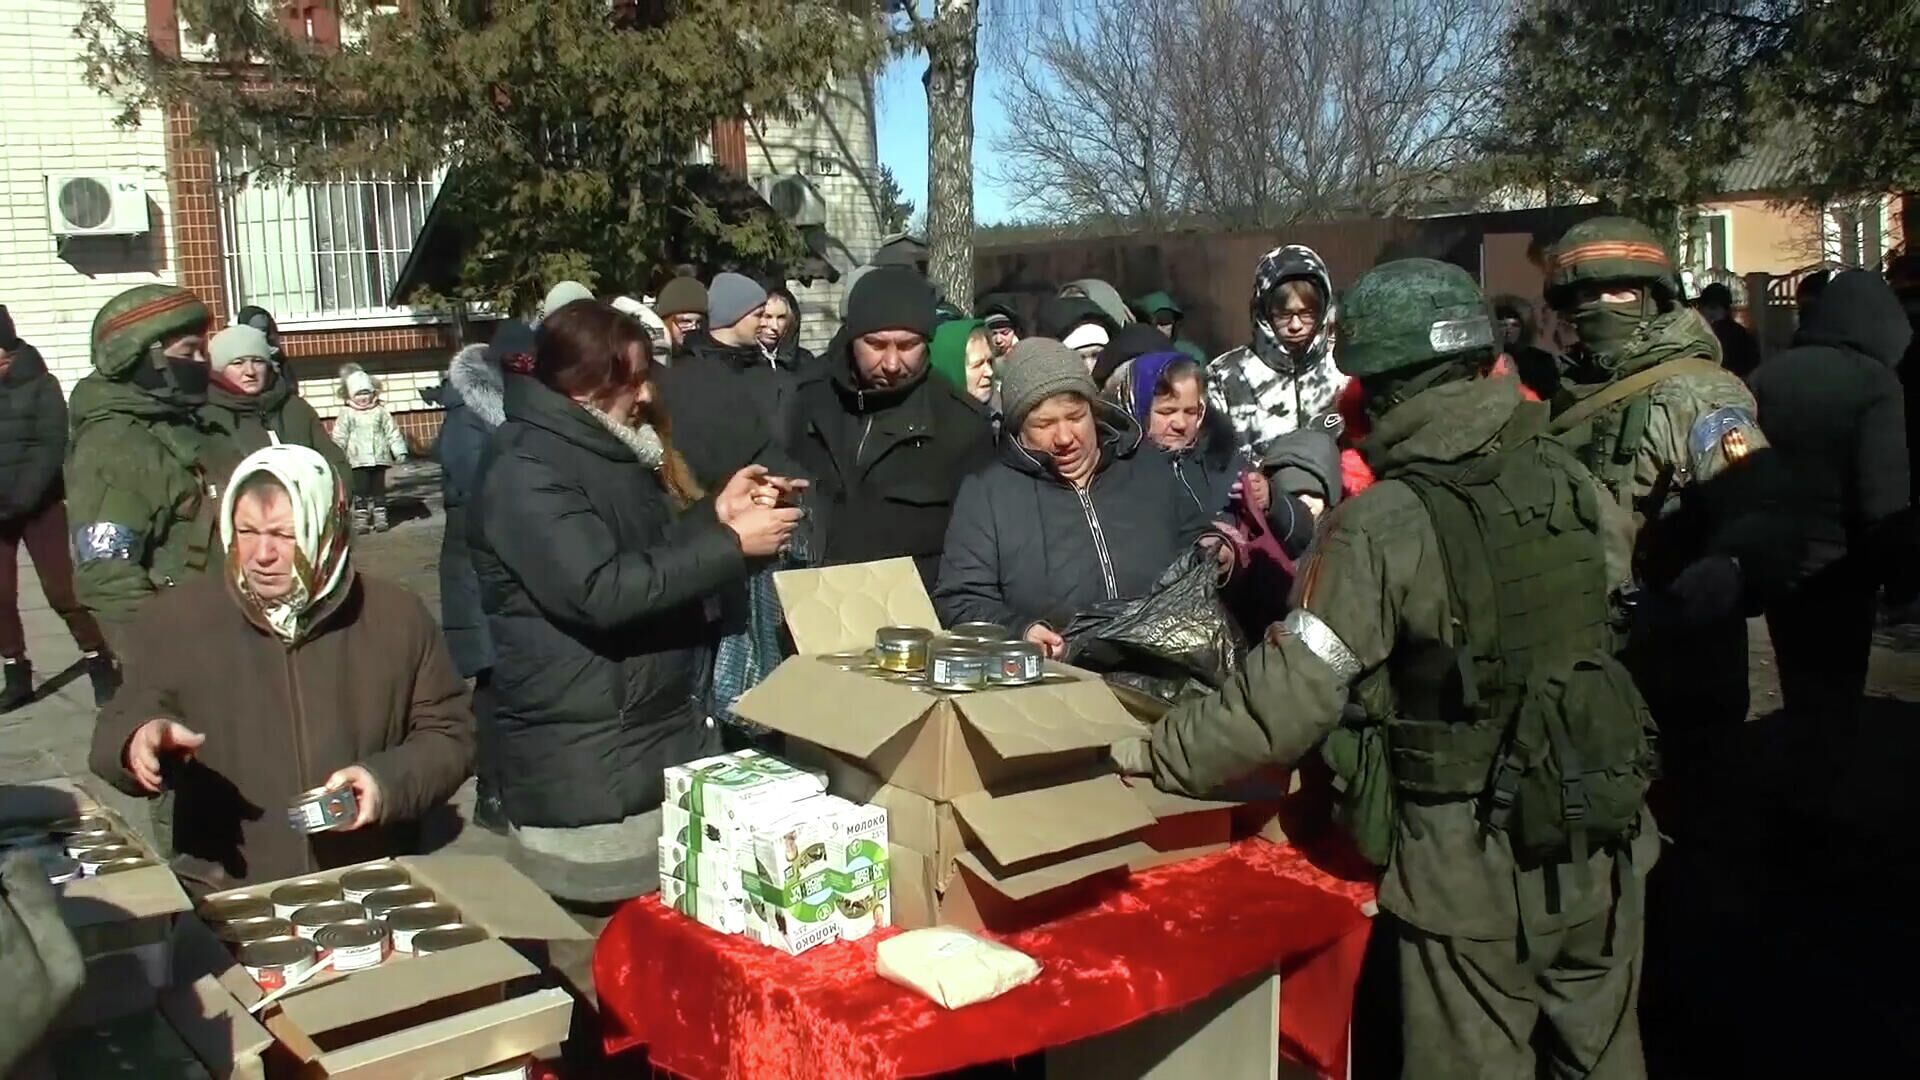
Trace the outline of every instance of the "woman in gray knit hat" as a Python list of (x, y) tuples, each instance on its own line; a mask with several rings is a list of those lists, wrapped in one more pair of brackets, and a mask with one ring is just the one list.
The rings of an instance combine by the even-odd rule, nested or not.
[(955, 502), (934, 597), (938, 613), (947, 625), (978, 620), (1005, 625), (1058, 659), (1065, 651), (1061, 633), (1078, 611), (1099, 600), (1143, 595), (1178, 554), (1208, 533), (1213, 520), (1179, 489), (1177, 477), (1129, 416), (1101, 399), (1082, 358), (1057, 340), (1032, 337), (1017, 344), (1004, 361), (1002, 391), (1006, 427), (997, 462), (965, 481)]

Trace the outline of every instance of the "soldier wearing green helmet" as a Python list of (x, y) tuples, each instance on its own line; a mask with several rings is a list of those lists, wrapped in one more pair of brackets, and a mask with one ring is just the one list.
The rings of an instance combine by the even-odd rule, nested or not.
[(1532, 1076), (1542, 1046), (1554, 1073), (1633, 1077), (1644, 1073), (1635, 1007), (1646, 871), (1657, 856), (1657, 840), (1643, 800), (1653, 761), (1647, 709), (1615, 656), (1620, 641), (1612, 588), (1625, 577), (1630, 522), (1595, 477), (1547, 434), (1548, 405), (1527, 401), (1513, 377), (1480, 378), (1496, 352), (1487, 302), (1465, 270), (1426, 259), (1387, 263), (1366, 274), (1344, 295), (1336, 351), (1342, 371), (1361, 380), (1374, 427), (1363, 449), (1379, 481), (1326, 517), (1297, 579), (1292, 613), (1269, 629), (1239, 675), (1212, 696), (1175, 707), (1142, 738), (1113, 746), (1115, 763), (1169, 790), (1200, 796), (1266, 764), (1291, 765), (1319, 748), (1343, 783), (1342, 817), (1362, 852), (1384, 867), (1378, 897), (1398, 958), (1406, 1076)]
[(205, 400), (209, 374), (205, 332), (210, 312), (193, 293), (172, 286), (144, 285), (125, 290), (101, 309), (92, 326), (93, 373), (76, 383), (70, 398), (72, 434), (65, 470), (77, 592), (81, 601), (97, 617), (116, 655), (122, 655), (123, 633), (148, 597), (205, 570), (216, 553), (214, 522), (218, 498), (212, 485), (225, 479), (205, 476), (201, 468), (202, 434), (194, 415)]

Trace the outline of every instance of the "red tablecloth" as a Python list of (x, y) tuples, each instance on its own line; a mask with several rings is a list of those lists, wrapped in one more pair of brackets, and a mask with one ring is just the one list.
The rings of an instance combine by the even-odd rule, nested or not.
[(1344, 1076), (1353, 994), (1370, 925), (1361, 908), (1374, 895), (1371, 884), (1339, 880), (1317, 869), (1296, 848), (1249, 839), (1220, 854), (1143, 872), (1090, 908), (1001, 939), (1042, 962), (1040, 978), (993, 1001), (953, 1012), (876, 975), (873, 954), (882, 935), (824, 946), (794, 958), (708, 929), (647, 899), (625, 905), (606, 926), (595, 949), (594, 975), (610, 1054), (647, 1046), (653, 1065), (698, 1080), (917, 1076), (1016, 1058), (1121, 1028), (1149, 1015), (1180, 1009), (1257, 972), (1280, 972), (1283, 1051), (1329, 1076)]

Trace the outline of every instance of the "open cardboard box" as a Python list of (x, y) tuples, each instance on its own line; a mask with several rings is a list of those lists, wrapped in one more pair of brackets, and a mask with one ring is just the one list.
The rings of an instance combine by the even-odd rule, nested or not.
[[(345, 1078), (456, 1076), (561, 1043), (568, 1033), (573, 998), (563, 989), (528, 989), (540, 969), (507, 942), (516, 940), (540, 947), (557, 940), (587, 941), (590, 936), (540, 889), (499, 858), (445, 853), (389, 860), (405, 868), (413, 879), (459, 910), (464, 920), (486, 929), (493, 938), (422, 958), (397, 953), (377, 968), (345, 974), (326, 972), (267, 1008), (260, 1020), (277, 1044), (275, 1051), (297, 1075)], [(205, 1007), (203, 1020), (218, 1040), (223, 1022), (246, 1029), (238, 1020), (263, 996), (259, 988), (208, 929), (196, 920), (183, 920), (178, 946), (183, 977), (211, 976), (225, 1000)], [(358, 866), (348, 866), (310, 876), (335, 877)]]
[(1140, 728), (1098, 676), (1050, 663), (1047, 671), (1074, 677), (1068, 682), (958, 694), (913, 688), (818, 662), (816, 655), (871, 648), (875, 631), (886, 626), (940, 627), (912, 560), (903, 558), (853, 565), (776, 573), (774, 582), (799, 656), (789, 658), (733, 707), (738, 716), (844, 754), (889, 783), (937, 801), (1101, 763), (1111, 743), (1140, 734)]

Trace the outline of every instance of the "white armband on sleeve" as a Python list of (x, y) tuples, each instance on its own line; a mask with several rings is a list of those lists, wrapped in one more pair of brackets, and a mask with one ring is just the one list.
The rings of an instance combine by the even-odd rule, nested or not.
[(1350, 681), (1362, 673), (1363, 667), (1357, 656), (1322, 619), (1305, 609), (1297, 608), (1287, 614), (1281, 623), (1281, 629), (1299, 640), (1314, 655), (1325, 663), (1342, 679)]

